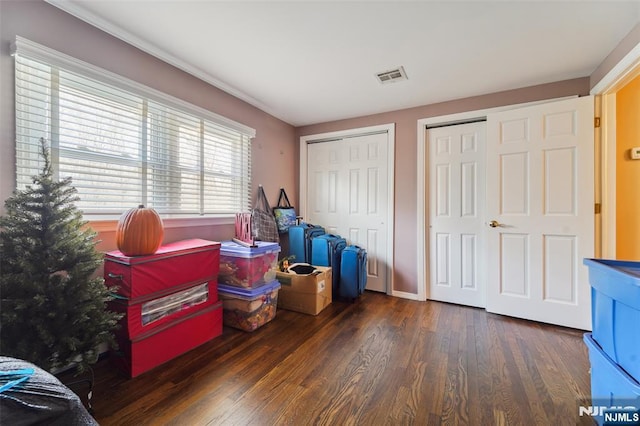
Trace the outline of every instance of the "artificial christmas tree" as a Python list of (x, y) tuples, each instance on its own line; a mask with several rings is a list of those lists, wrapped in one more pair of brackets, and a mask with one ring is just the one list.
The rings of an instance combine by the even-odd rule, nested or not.
[(45, 141), (41, 139), (41, 154), (44, 160), (42, 172), (33, 178), (33, 184), (22, 190), (17, 190), (5, 202), (6, 216), (0, 218), (0, 354), (29, 361), (48, 371), (76, 363), (80, 371), (97, 360), (100, 344), (114, 342), (112, 332), (120, 316), (106, 309), (106, 303), (112, 298), (101, 277), (94, 274), (104, 258), (95, 248), (95, 234), (82, 219), (82, 214), (73, 204), (79, 199), (70, 178), (54, 181), (50, 156)]

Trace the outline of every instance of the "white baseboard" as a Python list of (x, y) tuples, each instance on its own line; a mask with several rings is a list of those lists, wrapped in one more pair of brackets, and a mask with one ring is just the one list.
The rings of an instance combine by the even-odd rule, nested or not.
[(395, 297), (397, 297), (405, 299), (421, 301), (418, 294), (405, 292), (393, 290), (391, 295)]

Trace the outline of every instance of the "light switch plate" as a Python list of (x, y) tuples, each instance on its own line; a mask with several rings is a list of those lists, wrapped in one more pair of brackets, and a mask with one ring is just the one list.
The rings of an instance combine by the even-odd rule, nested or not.
[(640, 147), (633, 147), (635, 148), (631, 148), (630, 152), (631, 158), (635, 160), (640, 159)]

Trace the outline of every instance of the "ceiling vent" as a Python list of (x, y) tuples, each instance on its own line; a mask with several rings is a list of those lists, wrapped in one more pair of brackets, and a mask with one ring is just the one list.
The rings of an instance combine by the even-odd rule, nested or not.
[(386, 84), (406, 80), (408, 79), (404, 69), (402, 66), (398, 67), (398, 68), (376, 74), (377, 78), (381, 84)]

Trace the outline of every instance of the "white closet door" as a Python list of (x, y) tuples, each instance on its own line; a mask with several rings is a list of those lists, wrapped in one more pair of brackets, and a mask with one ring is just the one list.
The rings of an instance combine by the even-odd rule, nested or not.
[(389, 244), (387, 232), (388, 204), (393, 201), (387, 199), (389, 181), (387, 161), (388, 136), (386, 132), (375, 134), (350, 137), (338, 140), (308, 144), (307, 150), (307, 214), (306, 221), (324, 226), (327, 232), (341, 235), (351, 244), (356, 244), (365, 248), (368, 256), (368, 267), (367, 290), (387, 292), (387, 270), (390, 266), (387, 254)]
[(594, 154), (593, 97), (583, 97), (512, 110), (487, 116), (487, 219), (493, 226), (487, 228), (488, 281), (487, 310), (501, 314), (587, 330), (591, 329), (590, 308), (590, 289), (587, 269), (582, 263), (583, 258), (594, 256)]
[(485, 198), (485, 146), (486, 124), (482, 122), (442, 127), (427, 130), (427, 140), (429, 152), (429, 187), (430, 213), (429, 217), (430, 259), (430, 299), (484, 308), (486, 291), (485, 280), (485, 229), (483, 221)]

